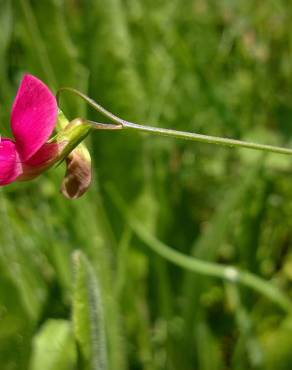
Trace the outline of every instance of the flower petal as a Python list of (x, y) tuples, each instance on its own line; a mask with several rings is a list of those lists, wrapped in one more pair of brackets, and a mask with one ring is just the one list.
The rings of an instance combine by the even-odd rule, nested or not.
[(59, 159), (60, 153), (64, 147), (65, 143), (59, 142), (61, 143), (54, 142), (46, 143), (27, 161), (23, 164), (23, 171), (22, 175), (18, 177), (17, 181), (24, 181), (31, 180), (38, 176), (54, 165)]
[(44, 83), (32, 75), (26, 74), (22, 80), (12, 107), (11, 120), (11, 126), (13, 134), (15, 138), (17, 149), (22, 160), (26, 161), (36, 153), (48, 139), (54, 129), (57, 118), (57, 103), (55, 97)]
[(33, 167), (41, 167), (46, 166), (52, 163), (55, 163), (63, 146), (63, 145), (59, 144), (55, 142), (50, 142), (52, 143), (46, 143), (24, 164)]
[(22, 166), (20, 162), (19, 156), (14, 142), (8, 139), (2, 139), (0, 142), (0, 186), (6, 185), (14, 181), (22, 172)]

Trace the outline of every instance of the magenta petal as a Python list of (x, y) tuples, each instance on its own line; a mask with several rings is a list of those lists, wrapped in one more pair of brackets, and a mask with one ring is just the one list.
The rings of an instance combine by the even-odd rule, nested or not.
[(11, 120), (11, 126), (13, 134), (15, 138), (17, 149), (22, 160), (26, 161), (34, 155), (42, 146), (47, 140), (53, 131), (57, 120), (57, 103), (55, 97), (44, 83), (32, 75), (26, 74), (22, 80), (12, 107)]
[(22, 172), (22, 166), (20, 162), (19, 156), (17, 152), (16, 147), (14, 142), (8, 139), (2, 139), (0, 142), (0, 186), (6, 185), (14, 181)]
[(25, 165), (32, 167), (42, 167), (52, 163), (53, 162), (55, 162), (58, 157), (62, 147), (61, 145), (55, 142), (51, 142), (53, 143), (46, 143), (39, 149), (37, 153), (32, 156), (28, 161), (26, 161)]
[(23, 171), (22, 175), (18, 177), (17, 181), (24, 181), (31, 180), (43, 173), (45, 171), (57, 162), (59, 158), (59, 154), (62, 149), (62, 144), (53, 142), (51, 143), (46, 143), (27, 161), (23, 165)]

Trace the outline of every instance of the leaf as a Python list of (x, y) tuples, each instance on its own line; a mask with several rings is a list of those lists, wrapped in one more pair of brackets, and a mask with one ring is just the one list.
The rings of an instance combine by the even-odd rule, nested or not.
[(107, 354), (104, 323), (103, 313), (99, 283), (92, 267), (86, 256), (80, 251), (76, 251), (73, 256), (75, 267), (75, 284), (73, 300), (73, 320), (74, 334), (78, 349), (78, 369), (83, 370), (107, 370)]
[[(0, 27), (1, 31), (0, 36), (0, 92), (1, 98), (6, 99), (10, 94), (11, 88), (9, 84), (8, 77), (8, 65), (7, 56), (12, 36), (13, 26), (13, 17), (12, 4), (11, 0), (0, 0)], [(4, 113), (1, 112), (1, 119), (2, 116), (6, 118)]]
[[(223, 368), (223, 362), (220, 356), (220, 348), (216, 339), (212, 334), (212, 333), (206, 322), (202, 319), (198, 326), (198, 335), (197, 340), (198, 356), (199, 366), (200, 370), (207, 370), (211, 369), (214, 370), (218, 370)], [(209, 354), (212, 353), (212, 356)]]
[(21, 300), (23, 306), (29, 318), (34, 322), (38, 319), (47, 295), (46, 284), (42, 269), (45, 270), (45, 264), (40, 263), (41, 257), (40, 248), (31, 248), (31, 237), (27, 231), (26, 226), (20, 223), (20, 218), (13, 203), (6, 197), (4, 192), (0, 193), (0, 215), (1, 219), (0, 230), (0, 241), (1, 245), (0, 254), (0, 267), (4, 277), (12, 283), (14, 287), (17, 291)]
[(63, 320), (48, 320), (42, 327), (39, 333), (35, 337), (33, 341), (33, 349), (31, 361), (29, 369), (32, 370), (69, 370), (73, 368), (76, 358), (74, 347), (74, 342), (72, 338), (71, 326), (69, 321)]
[(265, 359), (265, 369), (270, 370), (275, 370), (273, 369), (282, 370), (286, 370), (291, 369), (292, 359), (292, 354), (291, 350), (292, 342), (292, 326), (288, 327), (284, 325), (282, 325), (273, 330), (267, 331), (261, 338), (264, 351)]

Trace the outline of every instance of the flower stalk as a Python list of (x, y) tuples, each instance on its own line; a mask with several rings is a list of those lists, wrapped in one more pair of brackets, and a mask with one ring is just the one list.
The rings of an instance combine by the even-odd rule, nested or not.
[(115, 124), (108, 124), (91, 121), (87, 121), (96, 129), (108, 129), (113, 130), (126, 129), (145, 132), (157, 135), (199, 142), (219, 145), (223, 146), (245, 148), (281, 154), (292, 155), (292, 149), (288, 148), (250, 142), (227, 138), (220, 137), (175, 130), (139, 124), (127, 121), (115, 115), (107, 110), (95, 101), (76, 89), (67, 87), (63, 87), (58, 90), (57, 95), (57, 102), (59, 99), (60, 93), (65, 91), (70, 92), (78, 96), (84, 100), (97, 111), (110, 120)]

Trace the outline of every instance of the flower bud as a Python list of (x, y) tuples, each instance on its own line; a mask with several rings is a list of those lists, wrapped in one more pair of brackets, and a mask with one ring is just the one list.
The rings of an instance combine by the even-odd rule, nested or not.
[(91, 181), (91, 160), (87, 150), (79, 146), (68, 155), (66, 159), (67, 168), (65, 176), (61, 186), (61, 192), (66, 198), (71, 199), (76, 199), (83, 195), (86, 191), (90, 185)]
[(91, 126), (82, 120), (77, 118), (69, 123), (61, 111), (59, 114), (59, 127), (62, 128), (56, 136), (55, 140), (58, 142), (67, 142), (60, 154), (59, 161), (66, 160), (67, 167), (65, 177), (61, 186), (61, 192), (67, 199), (76, 199), (83, 195), (91, 184), (91, 160), (90, 155), (86, 147), (82, 142), (89, 132), (90, 132)]

